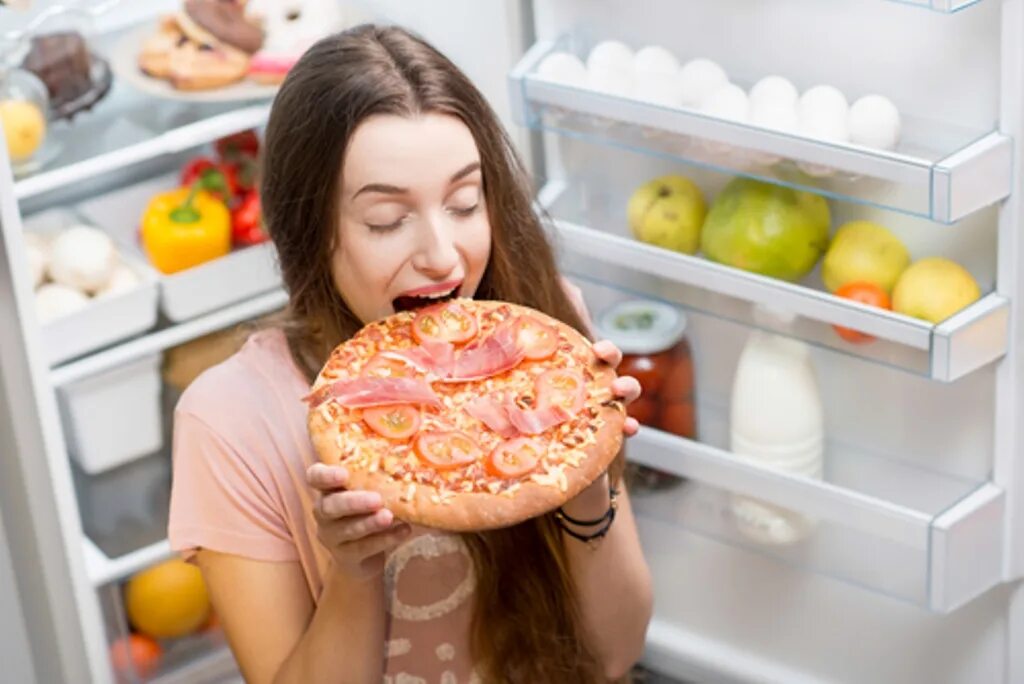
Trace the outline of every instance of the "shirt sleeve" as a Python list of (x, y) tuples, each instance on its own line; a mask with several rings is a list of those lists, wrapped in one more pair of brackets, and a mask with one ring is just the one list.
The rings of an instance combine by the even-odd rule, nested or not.
[(173, 476), (168, 534), (171, 548), (189, 559), (201, 548), (263, 561), (295, 561), (300, 557), (279, 506), (275, 502), (259, 473), (258, 463), (247, 462), (232, 446), (197, 416), (179, 410), (175, 414), (173, 440)]

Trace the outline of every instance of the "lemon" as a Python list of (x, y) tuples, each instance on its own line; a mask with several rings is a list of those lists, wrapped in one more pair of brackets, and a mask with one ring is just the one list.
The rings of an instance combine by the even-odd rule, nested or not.
[(12, 161), (19, 162), (30, 158), (42, 144), (46, 131), (46, 119), (38, 106), (31, 102), (23, 100), (9, 100), (0, 102), (0, 122), (3, 126), (9, 154)]
[(905, 270), (896, 284), (892, 299), (893, 311), (938, 324), (980, 298), (980, 288), (969, 272), (956, 262), (940, 257), (930, 257), (916, 261)]
[(151, 567), (133, 576), (127, 584), (125, 596), (126, 611), (132, 626), (140, 632), (157, 639), (182, 637), (202, 627), (207, 620), (211, 609), (206, 587), (200, 571), (197, 567), (179, 559), (172, 559)]

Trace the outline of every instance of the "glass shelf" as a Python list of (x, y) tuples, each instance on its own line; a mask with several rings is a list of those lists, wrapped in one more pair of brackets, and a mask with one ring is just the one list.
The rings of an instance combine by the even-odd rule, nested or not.
[(733, 174), (739, 174), (844, 200), (896, 210), (947, 224), (1008, 197), (1012, 188), (1012, 147), (1010, 138), (992, 130), (972, 130), (903, 115), (903, 136), (896, 151), (882, 151), (851, 144), (832, 143), (705, 115), (690, 109), (668, 107), (546, 80), (533, 73), (544, 57), (558, 49), (558, 42), (539, 42), (532, 47), (509, 75), (510, 97), (517, 122), (536, 130), (631, 149)]
[[(938, 325), (838, 297), (809, 285), (786, 282), (718, 264), (698, 256), (690, 256), (633, 240), (624, 220), (627, 195), (612, 197), (579, 185), (552, 182), (542, 191), (539, 201), (555, 220), (553, 240), (560, 251), (561, 265), (564, 271), (593, 282), (611, 283), (628, 292), (673, 303), (717, 317), (795, 337), (812, 344), (944, 382), (952, 382), (1004, 356), (1008, 345), (1008, 300), (992, 292)], [(876, 338), (865, 345), (846, 342), (833, 329), (834, 324), (866, 333)], [(762, 305), (797, 317), (792, 323), (761, 316), (758, 310)]]
[[(176, 154), (238, 131), (261, 126), (266, 122), (270, 107), (268, 99), (244, 102), (204, 102), (156, 98), (133, 88), (115, 77), (109, 93), (89, 111), (78, 114), (70, 121), (51, 122), (47, 137), (37, 156), (42, 167), (37, 170), (15, 178), (14, 192), (17, 199), (22, 201), (140, 163), (166, 155)], [(138, 29), (136, 25), (123, 30), (103, 35), (96, 42), (100, 49), (117, 43), (127, 33)]]
[(798, 567), (831, 576), (937, 612), (949, 612), (1001, 581), (1003, 491), (993, 485), (939, 473), (830, 442), (826, 447), (822, 480), (784, 474), (738, 458), (724, 448), (728, 432), (724, 411), (701, 405), (699, 410), (701, 443), (644, 427), (628, 444), (629, 460), (689, 479), (670, 490), (634, 492), (631, 497), (638, 517), (662, 521), (687, 531), (776, 558)]
[(900, 4), (904, 4), (927, 8), (937, 12), (946, 13), (955, 13), (979, 3), (982, 0), (889, 0)]

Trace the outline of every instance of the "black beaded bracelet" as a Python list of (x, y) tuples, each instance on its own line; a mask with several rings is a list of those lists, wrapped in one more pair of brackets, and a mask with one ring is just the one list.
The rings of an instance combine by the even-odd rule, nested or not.
[[(609, 490), (609, 508), (601, 517), (593, 520), (579, 520), (565, 514), (560, 506), (555, 512), (555, 519), (560, 528), (566, 533), (579, 541), (588, 542), (601, 538), (607, 534), (616, 515), (618, 490), (611, 486)], [(570, 528), (566, 523), (584, 527), (591, 527), (602, 525), (600, 529), (590, 534), (582, 534)]]

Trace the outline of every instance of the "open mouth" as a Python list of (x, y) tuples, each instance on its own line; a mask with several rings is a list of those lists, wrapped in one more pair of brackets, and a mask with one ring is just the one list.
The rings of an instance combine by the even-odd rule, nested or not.
[(393, 300), (393, 307), (395, 312), (410, 311), (451, 300), (459, 296), (459, 289), (462, 282), (458, 282), (445, 285), (451, 285), (445, 289), (422, 294), (409, 294), (401, 295)]

